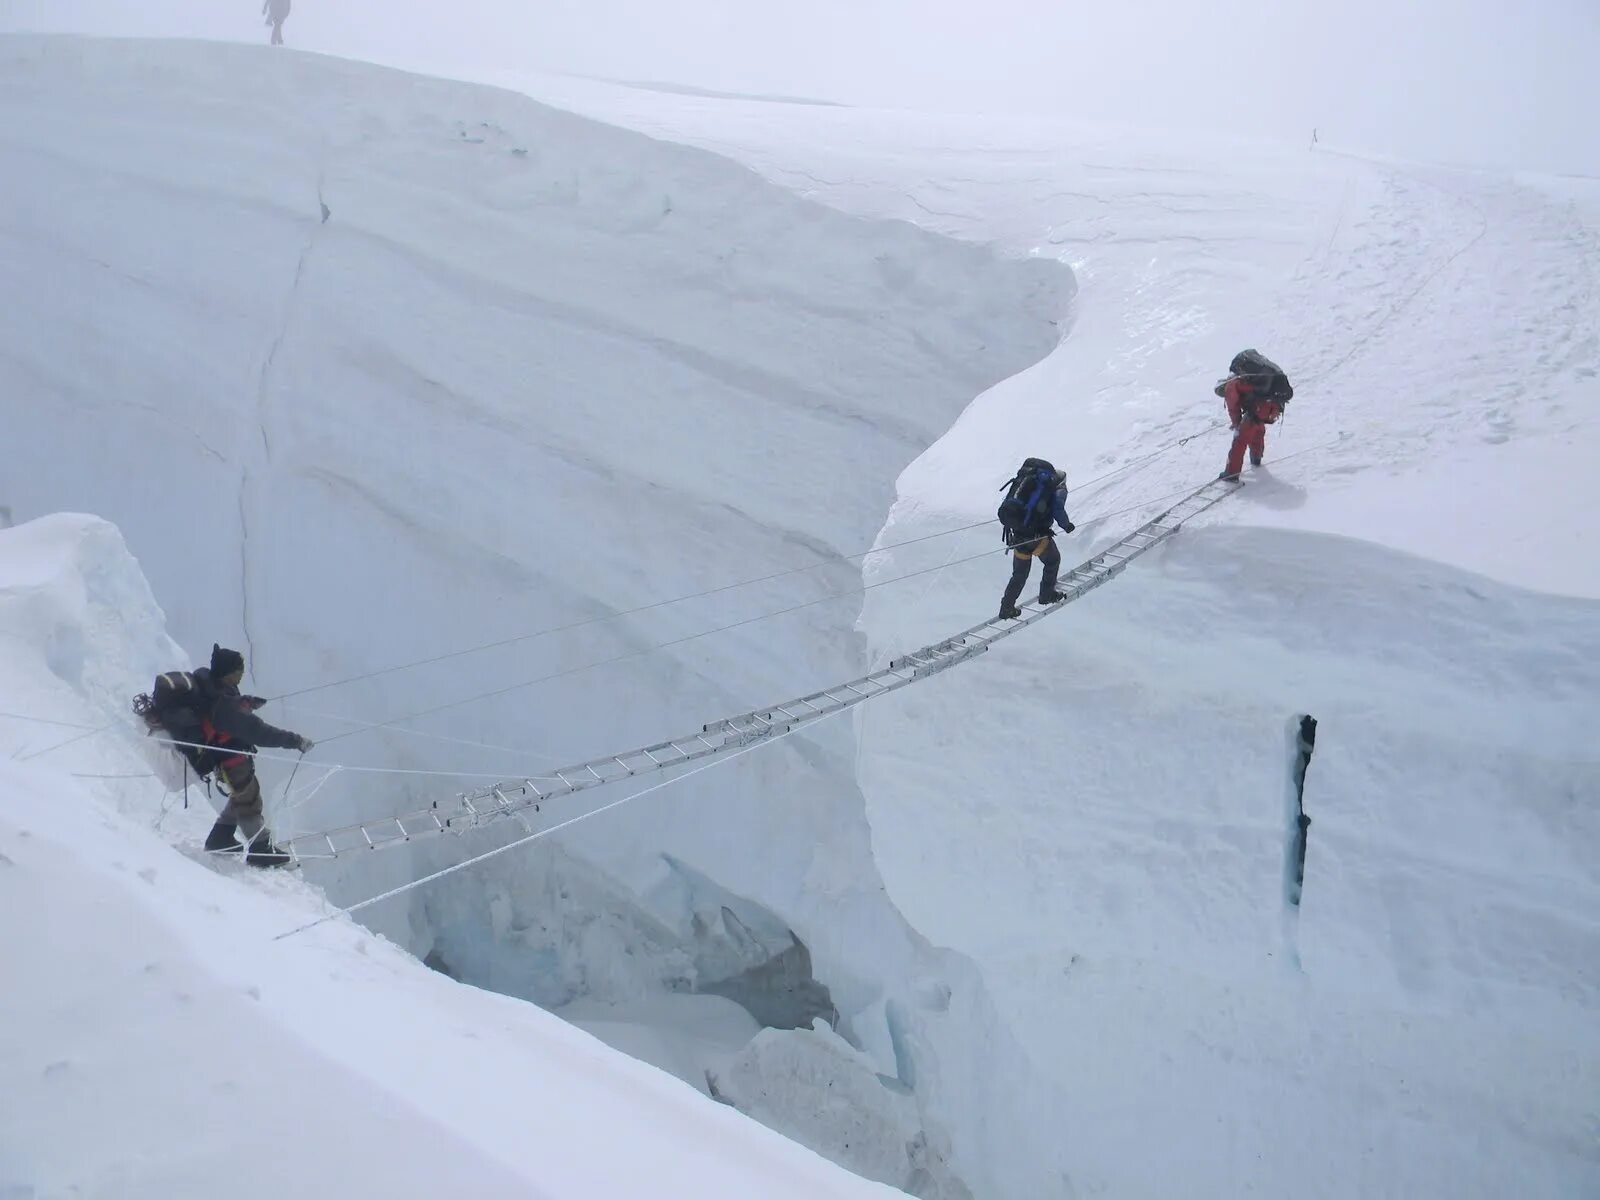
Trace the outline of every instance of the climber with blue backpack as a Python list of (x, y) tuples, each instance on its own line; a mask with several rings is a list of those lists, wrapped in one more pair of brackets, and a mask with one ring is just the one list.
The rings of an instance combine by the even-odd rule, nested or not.
[(1040, 605), (1057, 604), (1066, 598), (1056, 588), (1061, 557), (1054, 540), (1052, 525), (1059, 525), (1063, 533), (1071, 533), (1075, 529), (1066, 512), (1065, 503), (1068, 493), (1064, 474), (1046, 460), (1029, 457), (1009, 483), (1001, 486), (1008, 492), (997, 511), (1006, 545), (1013, 550), (1012, 575), (1003, 595), (998, 619), (1006, 620), (1019, 618), (1022, 614), (1017, 602), (1029, 576), (1033, 560), (1038, 557), (1043, 567), (1039, 598)]

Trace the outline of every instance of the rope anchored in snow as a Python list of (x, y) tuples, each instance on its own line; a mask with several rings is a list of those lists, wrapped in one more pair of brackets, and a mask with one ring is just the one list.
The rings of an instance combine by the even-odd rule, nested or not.
[[(435, 664), (661, 609), (676, 604), (710, 597), (881, 554), (946, 537), (993, 527), (992, 518), (812, 563), (672, 597), (597, 616), (519, 634), (277, 694), (268, 700), (290, 699)], [(1223, 422), (1216, 421), (1203, 428), (1170, 441), (1111, 470), (1075, 486), (1079, 494), (1125, 472), (1131, 471), (1222, 426)], [(371, 724), (368, 728), (383, 728), (383, 724)]]
[[(596, 668), (645, 657), (658, 651), (800, 611), (841, 598), (858, 596), (875, 589), (958, 567), (1001, 553), (1010, 553), (1010, 547), (1002, 546), (932, 566), (825, 595), (773, 611), (758, 614), (701, 631), (619, 653), (609, 657), (563, 669), (378, 722), (362, 722), (362, 728), (322, 738), (321, 745), (358, 733), (389, 729), (410, 736), (430, 736), (410, 729), (394, 729), (403, 723), (508, 694), (552, 680), (568, 678)], [(1186, 488), (1159, 495), (1090, 518), (1076, 525), (1079, 531), (1118, 516), (1146, 509), (1165, 500), (1192, 495), (1191, 489)], [(1340, 436), (1274, 460), (1280, 463), (1324, 447), (1344, 438)], [(1202, 430), (1171, 443), (1157, 454), (1201, 435)], [(882, 549), (915, 544), (930, 538), (915, 538)], [(992, 519), (965, 528), (993, 528)], [(1108, 478), (1114, 471), (1098, 478)]]
[[(274, 940), (281, 940), (320, 925), (339, 916), (359, 911), (447, 876), (556, 833), (575, 824), (619, 807), (757, 749), (768, 742), (750, 744), (722, 759), (715, 759), (698, 767), (628, 794), (600, 807), (539, 830), (529, 830), (523, 837), (379, 894), (329, 913), (317, 919), (275, 936)], [(789, 730), (770, 739), (775, 742), (795, 731)], [(518, 813), (518, 818), (527, 830), (525, 819)]]
[(944, 640), (895, 658), (883, 669), (783, 703), (709, 723), (696, 733), (566, 767), (544, 776), (506, 780), (415, 811), (324, 832), (299, 835), (278, 844), (296, 862), (322, 860), (405, 844), (420, 838), (464, 831), (514, 816), (519, 822), (549, 799), (710, 758), (731, 757), (860, 704), (929, 677), (983, 653), (996, 642), (1015, 633), (1120, 574), (1127, 564), (1174, 534), (1186, 522), (1234, 493), (1235, 484), (1212, 480), (1061, 578), (1058, 586), (1066, 599), (1051, 606), (1028, 606), (1017, 621), (991, 619)]

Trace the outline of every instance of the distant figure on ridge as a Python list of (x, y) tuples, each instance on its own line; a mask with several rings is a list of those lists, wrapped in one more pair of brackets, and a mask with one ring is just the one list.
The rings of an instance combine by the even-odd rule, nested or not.
[(1059, 525), (1065, 534), (1075, 529), (1064, 508), (1068, 493), (1064, 471), (1058, 471), (1046, 460), (1029, 457), (1006, 487), (1008, 491), (997, 512), (1006, 544), (1013, 549), (1012, 576), (1004, 592), (998, 619), (1016, 619), (1022, 615), (1017, 603), (1030, 572), (1033, 559), (1037, 557), (1043, 563), (1039, 600), (1042, 605), (1059, 603), (1066, 597), (1055, 589), (1061, 558), (1052, 533), (1052, 523)]
[(282, 26), (290, 12), (291, 0), (263, 0), (262, 12), (266, 18), (265, 23), (271, 26), (272, 30), (271, 39), (271, 45), (283, 45)]
[[(314, 748), (310, 738), (274, 727), (253, 714), (267, 701), (239, 693), (245, 667), (242, 654), (213, 644), (209, 669), (167, 672), (158, 678), (150, 694), (135, 699), (134, 710), (143, 717), (151, 733), (164, 732), (202, 779), (217, 769), (228, 800), (204, 844), (207, 851), (239, 852), (246, 849), (245, 862), (253, 867), (286, 866), (290, 858), (271, 843), (270, 833), (264, 829), (262, 796), (252, 757), (260, 746), (299, 750), (303, 754)], [(243, 845), (235, 836), (242, 829)]]
[(1230, 365), (1230, 376), (1215, 387), (1215, 394), (1223, 398), (1234, 438), (1220, 479), (1238, 483), (1246, 448), (1250, 453), (1251, 466), (1260, 466), (1264, 456), (1265, 427), (1279, 419), (1294, 390), (1282, 368), (1251, 348), (1236, 355)]

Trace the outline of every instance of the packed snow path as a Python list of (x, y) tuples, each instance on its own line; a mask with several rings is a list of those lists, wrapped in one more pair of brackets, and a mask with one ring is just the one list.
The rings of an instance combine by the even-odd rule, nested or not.
[(727, 753), (820, 720), (933, 675), (985, 652), (989, 647), (1114, 578), (1127, 564), (1173, 535), (1187, 521), (1237, 491), (1237, 485), (1217, 480), (1207, 483), (1068, 573), (1059, 583), (1066, 600), (1051, 606), (1029, 606), (1017, 621), (993, 618), (945, 639), (891, 660), (887, 667), (801, 697), (706, 724), (700, 732), (566, 767), (547, 775), (502, 782), (420, 810), (284, 840), (280, 846), (297, 863), (398, 846), (427, 836), (461, 832), (512, 816), (525, 823), (524, 813), (551, 799)]

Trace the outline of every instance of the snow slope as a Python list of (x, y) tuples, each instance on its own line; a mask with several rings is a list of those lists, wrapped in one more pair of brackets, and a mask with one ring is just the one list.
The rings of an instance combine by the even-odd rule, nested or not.
[[(1594, 838), (1597, 562), (1591, 534), (1594, 382), (1600, 369), (1599, 228), (1593, 183), (1464, 173), (1224, 142), (1180, 147), (1133, 133), (677, 96), (543, 78), (500, 81), (645, 132), (718, 150), (836, 209), (1067, 262), (1077, 283), (1067, 339), (1041, 363), (1028, 331), (1058, 313), (1048, 277), (941, 288), (911, 325), (966, 293), (984, 334), (949, 350), (946, 327), (882, 347), (873, 291), (826, 336), (872, 336), (843, 380), (884, 401), (832, 442), (765, 418), (751, 445), (820, 450), (819, 482), (763, 471), (738, 482), (809, 516), (808, 541), (772, 546), (740, 521), (629, 511), (618, 534), (642, 569), (615, 586), (652, 597), (787, 566), (804, 546), (900, 540), (986, 518), (1018, 457), (1044, 451), (1072, 472), (1080, 556), (1221, 466), (1212, 383), (1235, 349), (1255, 343), (1288, 365), (1301, 394), (1244, 492), (1111, 586), (970, 666), (872, 706), (855, 732), (740, 764), (716, 786), (627, 811), (556, 851), (511, 859), (377, 919), (414, 949), (570, 1012), (670, 1067), (686, 1051), (754, 1111), (769, 1104), (753, 1064), (793, 1082), (824, 1061), (851, 1092), (865, 1079), (834, 1043), (766, 1034), (730, 1058), (738, 1027), (703, 1008), (669, 1012), (661, 994), (686, 968), (717, 984), (726, 943), (693, 932), (726, 907), (766, 945), (780, 926), (800, 933), (857, 1049), (916, 1098), (917, 1118), (977, 1195), (1584, 1195), (1597, 1187), (1596, 873), (1580, 849)], [(539, 479), (537, 539), (516, 542), (500, 491), (425, 474), (436, 509), (409, 495), (414, 437), (381, 443), (367, 421), (338, 447), (403, 522), (343, 538), (344, 506), (291, 511), (266, 562), (284, 572), (326, 538), (405, 601), (391, 610), (346, 586), (350, 614), (256, 572), (245, 588), (261, 618), (262, 665), (298, 681), (312, 651), (327, 672), (423, 653), (430, 609), (492, 634), (562, 619), (579, 598), (518, 592), (518, 621), (438, 573), (478, 580), (484, 561), (452, 531), (494, 528), (508, 596), (571, 521), (568, 493)], [(568, 688), (534, 717), (564, 758), (756, 703), (854, 673), (864, 655), (843, 614), (752, 627), (699, 649), (617, 712), (617, 688)], [(22, 42), (55, 73), (83, 54), (96, 82), (25, 79), (6, 94), (30, 114), (9, 152), (50, 162), (40, 143), (97, 129), (108, 90), (134, 116), (172, 90), (217, 105), (219, 86), (189, 50)], [(993, 612), (1004, 565), (987, 561), (870, 594), (859, 624), (873, 662)], [(130, 222), (89, 198), (68, 222), (43, 219), (65, 194), (106, 195), (85, 159), (45, 186), (12, 250), (45, 278), (65, 268), (43, 239), (59, 224), (113, 265), (141, 242)], [(1303, 908), (1284, 907), (1289, 723), (1308, 710), (1323, 721), (1305, 797), (1312, 822)], [(470, 109), (454, 123), (391, 98), (347, 120), (385, 136), (397, 107), (427, 136), (487, 147), (486, 94), (412, 83)], [(428, 186), (409, 141), (388, 162), (405, 187), (347, 188), (319, 235)], [(652, 424), (649, 463), (685, 492), (725, 460)], [(457, 318), (425, 323), (474, 363), (506, 354), (507, 338), (477, 336), (484, 296), (464, 289)], [(988, 528), (869, 561), (871, 581), (993, 547)], [(325, 76), (291, 54), (265, 84), (230, 57), (232, 76), (326, 111)], [(328, 697), (316, 709), (373, 718), (430, 694), (412, 680)], [(850, 241), (870, 229), (753, 191), (784, 241), (794, 218)], [(436, 733), (527, 746), (522, 716), (478, 711)], [(352, 369), (301, 326), (279, 351), (336, 386)], [(440, 457), (470, 465), (508, 448), (415, 421)], [(143, 134), (170, 171), (172, 130), (192, 128), (194, 105), (164, 101)], [(750, 358), (807, 379), (834, 355), (762, 343)], [(79, 393), (113, 375), (15, 338), (3, 361), (72, 363)], [(130, 54), (172, 76), (136, 105), (115, 91)], [(913, 387), (900, 366), (856, 377), (907, 341), (940, 365)], [(29, 465), (22, 513), (63, 503), (74, 487)], [(516, 237), (481, 253), (439, 218), (416, 241), (504, 261)], [(326, 285), (336, 297), (395, 278), (363, 259)], [(383, 762), (446, 766), (443, 750), (387, 738)], [(714, 305), (718, 353), (731, 313), (707, 286), (657, 307)], [(989, 271), (928, 239), (903, 261)], [(811, 271), (810, 238), (747, 296)], [(454, 391), (464, 398), (530, 372), (504, 360)], [(662, 616), (631, 642), (595, 642), (596, 657), (688, 628)], [(879, 892), (876, 871), (917, 932), (966, 956), (931, 955)], [(135, 382), (181, 355), (132, 349)], [(511, 683), (542, 664), (492, 659), (484, 672)], [(944, 384), (981, 343), (991, 370)], [(324, 626), (363, 629), (361, 649), (325, 640)], [(741, 208), (706, 236), (711, 246), (743, 229)], [(340, 793), (327, 796), (386, 812), (394, 799)], [(801, 1133), (792, 1090), (773, 1123)], [(874, 1101), (876, 1128), (897, 1128), (903, 1113)], [(619, 451), (594, 434), (583, 445), (599, 464)], [(700, 558), (680, 551), (685, 529), (704, 529)], [(629, 377), (652, 389), (663, 370), (653, 359)], [(582, 354), (572, 373), (604, 371), (609, 356)], [(333, 892), (354, 896), (379, 880), (348, 877)], [(41, 462), (65, 432), (26, 443)], [(28, 338), (71, 320), (67, 303)], [(704, 624), (750, 612), (715, 605)], [(833, 464), (864, 452), (861, 477)]]
[[(1023, 454), (1046, 453), (1080, 481), (1122, 471), (1074, 496), (1070, 562), (1159, 509), (1153, 499), (1214, 475), (1225, 448), (1209, 386), (1238, 347), (1257, 344), (1289, 366), (1301, 393), (1243, 492), (1117, 581), (974, 665), (874, 705), (863, 715), (860, 774), (889, 891), (921, 931), (974, 957), (1011, 1025), (1068, 1098), (1049, 1119), (1070, 1132), (1073, 1181), (1083, 1194), (1588, 1195), (1600, 1187), (1600, 877), (1583, 849), (1596, 838), (1600, 773), (1591, 732), (1600, 713), (1600, 559), (1593, 540), (1596, 381), (1600, 368), (1600, 195), (1592, 181), (1512, 178), (1226, 144), (1178, 149), (1130, 134), (861, 112), (650, 99), (565, 81), (528, 80), (528, 90), (640, 128), (719, 149), (847, 211), (904, 217), (969, 239), (1063, 254), (1080, 281), (1072, 333), (1050, 360), (988, 392), (900, 478), (885, 544), (982, 518)], [(878, 662), (993, 610), (1005, 572), (982, 563), (954, 568), (906, 601), (869, 595), (863, 616)], [(1321, 719), (1304, 800), (1311, 824), (1302, 909), (1283, 900), (1292, 723), (1305, 711)], [(988, 530), (874, 559), (883, 575), (964, 557), (993, 536)]]
[[(956, 237), (1068, 261), (1080, 282), (1071, 337), (1043, 364), (987, 394), (900, 482), (898, 519), (910, 505), (940, 505), (950, 516), (987, 511), (993, 466), (1043, 444), (1081, 480), (1132, 461), (1175, 436), (1205, 429), (1221, 412), (1209, 390), (1241, 345), (1259, 345), (1287, 366), (1301, 396), (1280, 436), (1284, 450), (1320, 446), (1296, 467), (1297, 491), (1249, 499), (1252, 522), (1356, 536), (1541, 590), (1600, 597), (1600, 559), (1583, 515), (1600, 499), (1585, 464), (1594, 449), (1593, 399), (1600, 388), (1600, 181), (1455, 170), (1217, 138), (1175, 141), (1156, 133), (1069, 124), (665, 97), (553, 76), (505, 76), (498, 81), (612, 121), (724, 152), (801, 193), (854, 213), (901, 218)], [(1213, 436), (1100, 493), (1109, 504), (1176, 488), (1224, 455)]]
[[(891, 1189), (864, 1181), (527, 1004), (449, 982), (365, 929), (331, 923), (286, 941), (275, 936), (322, 911), (317, 896), (290, 876), (216, 872), (174, 853), (163, 835), (179, 820), (204, 830), (199, 811), (162, 813), (148, 780), (92, 779), (14, 759), (20, 737), (6, 728), (0, 778), (0, 949), (7, 970), (6, 1020), (0, 1038), (0, 1194), (22, 1197), (325, 1196), (891, 1196)], [(0, 622), (9, 643), (0, 668), (7, 705), (66, 721), (85, 715), (84, 694), (121, 694), (177, 651), (161, 631), (161, 612), (116, 530), (102, 521), (64, 515), (0, 532)], [(84, 748), (79, 775), (116, 769), (116, 750)]]
[[(270, 695), (592, 617), (594, 625), (274, 704), (270, 718), (320, 740), (286, 798), (287, 763), (265, 765), (274, 829), (319, 828), (421, 805), (489, 774), (528, 772), (651, 739), (860, 669), (859, 566), (838, 556), (869, 547), (892, 498), (892, 480), (983, 389), (1052, 350), (1074, 285), (1069, 271), (808, 203), (721, 158), (566, 115), (511, 94), (263, 48), (18, 38), (0, 42), (1, 271), (28, 303), (0, 332), (0, 395), (7, 423), (4, 501), (21, 521), (60, 508), (96, 511), (123, 529), (191, 662), (217, 639), (247, 651), (253, 691)], [(364, 919), (440, 969), (615, 1031), (614, 1014), (698, 1085), (742, 1027), (717, 1015), (717, 996), (805, 1025), (826, 1014), (873, 1056), (883, 1093), (911, 1088), (928, 1146), (953, 1144), (954, 1174), (1056, 1176), (1056, 1140), (1004, 1114), (1048, 1107), (969, 966), (926, 945), (891, 906), (873, 865), (850, 728), (837, 722), (544, 844), (368, 910)], [(317, 872), (330, 897), (350, 902), (497, 844), (488, 834)], [(815, 564), (817, 570), (616, 621), (612, 615), (658, 599)], [(91, 725), (120, 719), (121, 771), (131, 770), (126, 694), (92, 695)], [(655, 653), (653, 645), (836, 594), (839, 599)], [(35, 728), (25, 751), (69, 767), (83, 749)], [(388, 731), (370, 725), (441, 706), (445, 711)], [(704, 1000), (689, 1018), (669, 1007), (683, 991)]]

